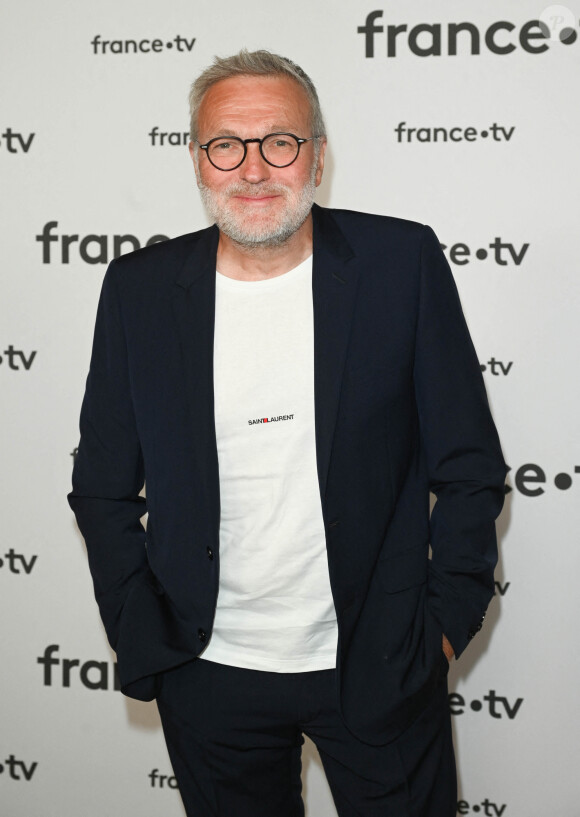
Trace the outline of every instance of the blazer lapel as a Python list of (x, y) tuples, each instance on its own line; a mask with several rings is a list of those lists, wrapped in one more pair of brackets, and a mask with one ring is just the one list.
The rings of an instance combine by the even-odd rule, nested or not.
[(314, 385), (316, 452), (319, 485), (323, 509), (325, 505), (327, 480), (338, 409), (341, 386), (359, 273), (352, 261), (354, 253), (329, 211), (314, 205), (312, 210), (313, 218), (313, 282), (314, 336)]
[(189, 421), (188, 426), (184, 431), (184, 447), (191, 450), (192, 489), (203, 494), (194, 498), (192, 508), (202, 504), (209, 511), (212, 530), (206, 531), (211, 541), (216, 541), (219, 524), (219, 476), (214, 414), (213, 353), (215, 306), (215, 288), (216, 262), (219, 231), (215, 225), (200, 233), (193, 247), (186, 255), (176, 278), (172, 303), (181, 353), (183, 387)]

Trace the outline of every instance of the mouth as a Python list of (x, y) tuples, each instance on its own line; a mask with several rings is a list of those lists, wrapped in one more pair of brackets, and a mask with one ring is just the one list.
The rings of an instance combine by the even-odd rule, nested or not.
[(260, 195), (256, 196), (238, 195), (234, 195), (233, 198), (245, 204), (256, 205), (258, 206), (267, 204), (273, 201), (277, 198), (279, 198), (279, 196), (275, 194), (269, 195)]

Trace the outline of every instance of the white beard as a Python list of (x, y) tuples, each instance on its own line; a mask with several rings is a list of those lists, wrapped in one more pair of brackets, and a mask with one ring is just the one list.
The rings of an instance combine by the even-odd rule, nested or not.
[[(296, 193), (283, 184), (266, 182), (254, 184), (241, 182), (234, 182), (217, 193), (198, 181), (201, 198), (210, 218), (215, 221), (219, 229), (233, 241), (247, 248), (266, 248), (282, 245), (301, 227), (309, 214), (313, 204), (316, 187), (315, 181), (317, 165), (314, 161), (309, 179), (301, 190)], [(244, 207), (240, 202), (235, 210), (229, 206), (230, 196), (257, 196), (280, 195), (285, 199), (286, 207), (276, 215), (258, 212), (251, 205)]]

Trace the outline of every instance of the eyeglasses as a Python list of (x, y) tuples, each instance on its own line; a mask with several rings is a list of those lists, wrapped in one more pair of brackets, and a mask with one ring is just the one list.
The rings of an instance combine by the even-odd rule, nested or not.
[(319, 138), (319, 136), (300, 138), (293, 134), (276, 132), (267, 135), (261, 139), (253, 138), (243, 140), (237, 137), (217, 137), (210, 140), (205, 144), (199, 144), (200, 149), (205, 150), (210, 163), (219, 170), (226, 171), (234, 170), (244, 162), (247, 154), (247, 144), (252, 143), (258, 143), (261, 156), (271, 166), (280, 168), (290, 166), (297, 158), (302, 144), (309, 141)]

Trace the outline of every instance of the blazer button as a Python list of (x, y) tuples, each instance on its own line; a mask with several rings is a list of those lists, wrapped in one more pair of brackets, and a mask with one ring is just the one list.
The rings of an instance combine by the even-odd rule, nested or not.
[(201, 642), (204, 643), (207, 639), (207, 635), (205, 631), (201, 628), (199, 628), (198, 631), (198, 636)]
[(211, 560), (213, 560), (213, 550), (208, 545), (207, 550), (208, 558)]

